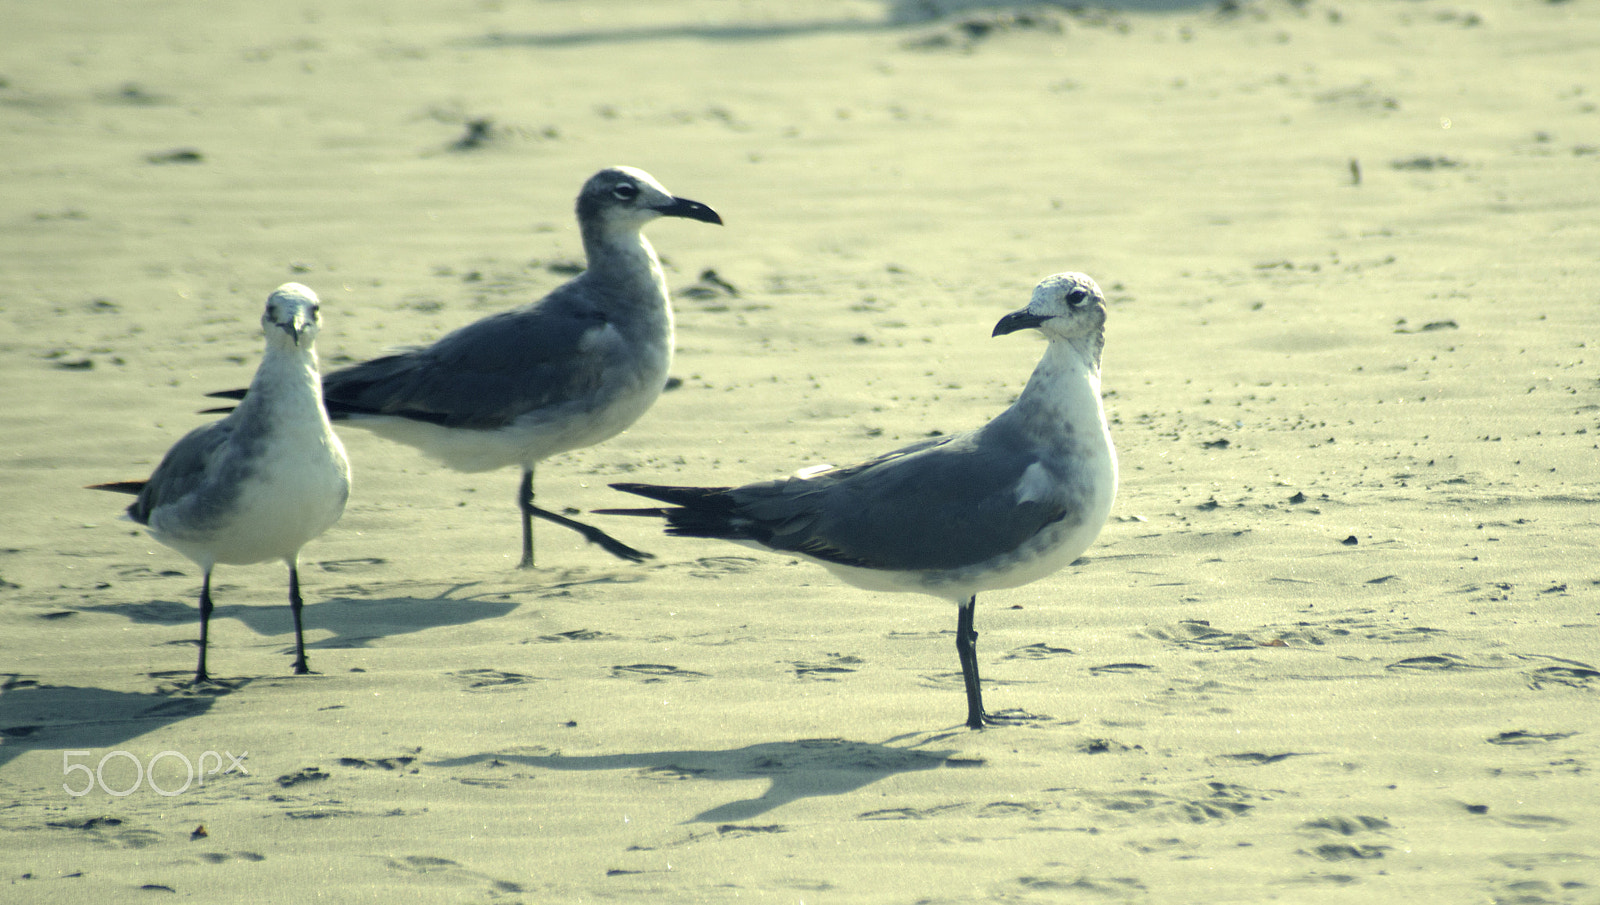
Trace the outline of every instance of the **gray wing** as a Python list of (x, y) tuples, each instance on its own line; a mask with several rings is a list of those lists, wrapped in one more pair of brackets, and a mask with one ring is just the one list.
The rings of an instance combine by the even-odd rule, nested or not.
[(128, 515), (139, 524), (148, 524), (151, 513), (160, 506), (173, 504), (201, 487), (215, 468), (234, 431), (235, 419), (231, 417), (203, 425), (189, 432), (169, 449), (134, 501), (127, 509)]
[(392, 355), (335, 371), (324, 377), (324, 399), (333, 418), (364, 414), (394, 415), (456, 428), (495, 429), (526, 413), (581, 398), (598, 390), (603, 373), (602, 363), (584, 343), (609, 323), (602, 312), (580, 302), (571, 282), (535, 304), (492, 315), (450, 333), (429, 347)]
[(754, 539), (775, 549), (801, 553), (826, 561), (868, 568), (914, 571), (960, 568), (1009, 552), (1070, 512), (1067, 494), (1046, 494), (1044, 499), (1019, 500), (1019, 485), (1030, 466), (1050, 467), (1018, 433), (991, 425), (985, 430), (922, 442), (858, 465), (806, 479), (793, 479), (750, 485), (730, 491), (737, 515), (750, 521), (743, 529)]

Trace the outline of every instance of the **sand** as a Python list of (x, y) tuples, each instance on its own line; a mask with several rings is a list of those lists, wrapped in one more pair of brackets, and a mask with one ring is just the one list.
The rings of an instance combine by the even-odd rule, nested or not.
[[(1585, 2), (1305, 2), (1102, 12), (966, 10), (934, 22), (866, 0), (220, 3), (10, 3), (1, 65), (0, 494), (0, 899), (10, 901), (663, 902), (1600, 902), (1600, 532), (1594, 518), (1600, 438), (1600, 10)], [(647, 521), (592, 517), (657, 559), (627, 565), (555, 526), (539, 526), (539, 569), (516, 571), (515, 473), (457, 474), (358, 430), (344, 430), (356, 484), (344, 521), (303, 551), (311, 677), (288, 674), (292, 634), (280, 564), (218, 569), (210, 688), (191, 688), (199, 572), (117, 515), (127, 499), (80, 489), (91, 482), (144, 477), (217, 390), (242, 385), (258, 361), (261, 301), (291, 278), (323, 295), (323, 366), (368, 358), (543, 294), (582, 260), (570, 210), (580, 181), (614, 162), (637, 165), (724, 215), (726, 227), (667, 220), (650, 228), (677, 297), (679, 388), (619, 438), (543, 465), (540, 502), (582, 511), (629, 503), (606, 482), (738, 483), (866, 457), (928, 434), (980, 425), (1016, 395), (1042, 348), (1032, 335), (989, 338), (990, 327), (1049, 272), (1088, 271), (1111, 295), (1104, 387), (1123, 472), (1114, 518), (1083, 561), (1051, 578), (978, 601), (988, 705), (1035, 715), (1017, 727), (967, 732), (948, 604), (848, 588), (792, 558), (664, 536)]]

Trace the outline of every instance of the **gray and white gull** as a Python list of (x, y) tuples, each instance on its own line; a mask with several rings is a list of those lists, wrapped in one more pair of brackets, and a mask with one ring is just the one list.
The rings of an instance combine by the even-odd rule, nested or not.
[(340, 519), (350, 490), (350, 470), (346, 454), (323, 409), (314, 341), (320, 329), (319, 302), (312, 289), (290, 282), (271, 293), (261, 320), (266, 350), (245, 398), (226, 418), (195, 428), (170, 448), (148, 480), (92, 485), (92, 489), (138, 494), (126, 513), (155, 539), (194, 561), (202, 569), (199, 650), (195, 682), (208, 682), (207, 653), (209, 619), (212, 613), (211, 576), (216, 564), (243, 565), (281, 559), (289, 568), (289, 600), (295, 628), (295, 674), (309, 673), (304, 644), (297, 555), (304, 544), (325, 532)]
[[(641, 228), (662, 216), (721, 224), (720, 216), (705, 204), (672, 195), (646, 171), (620, 166), (600, 170), (584, 183), (575, 206), (588, 269), (540, 300), (472, 322), (425, 347), (389, 355), (328, 373), (324, 380), (324, 397), (330, 417), (413, 447), (457, 471), (474, 473), (520, 464), (523, 474), (517, 498), (522, 524), (522, 568), (534, 566), (532, 516), (567, 526), (621, 559), (639, 561), (650, 557), (598, 529), (534, 505), (535, 464), (556, 454), (600, 443), (629, 427), (650, 408), (665, 387), (674, 346), (673, 317), (662, 267)], [(238, 398), (239, 390), (211, 395)]]
[(977, 594), (1034, 582), (1070, 564), (1093, 543), (1108, 517), (1117, 489), (1117, 463), (1100, 395), (1100, 368), (1107, 308), (1101, 289), (1087, 275), (1063, 272), (1039, 282), (1027, 307), (1002, 317), (993, 330), (994, 337), (1034, 327), (1049, 340), (1043, 356), (1017, 401), (988, 424), (969, 432), (929, 438), (851, 467), (806, 469), (789, 478), (732, 487), (680, 487), (618, 482), (612, 487), (670, 504), (672, 508), (600, 510), (608, 513), (665, 517), (668, 535), (722, 539), (797, 556), (823, 566), (844, 582), (870, 590), (925, 593), (958, 604), (956, 642), (968, 704), (966, 726), (976, 729), (998, 720), (983, 709), (973, 623)]

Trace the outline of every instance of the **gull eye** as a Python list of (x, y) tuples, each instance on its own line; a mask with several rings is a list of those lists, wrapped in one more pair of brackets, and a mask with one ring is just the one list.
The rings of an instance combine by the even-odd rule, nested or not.
[(1089, 299), (1089, 293), (1081, 288), (1074, 290), (1067, 295), (1065, 300), (1069, 307), (1076, 308), (1081, 306)]
[(631, 183), (621, 183), (613, 188), (612, 193), (615, 198), (624, 202), (632, 202), (639, 194), (639, 188), (635, 185)]

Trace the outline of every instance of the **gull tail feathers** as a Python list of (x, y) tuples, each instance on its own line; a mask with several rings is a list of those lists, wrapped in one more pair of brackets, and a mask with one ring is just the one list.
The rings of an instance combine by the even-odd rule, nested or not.
[(669, 535), (734, 540), (746, 539), (748, 535), (736, 517), (736, 501), (727, 493), (728, 487), (681, 487), (627, 483), (613, 483), (612, 488), (672, 504), (672, 508), (653, 508), (597, 510), (597, 513), (607, 514), (662, 517), (668, 521), (666, 530)]

